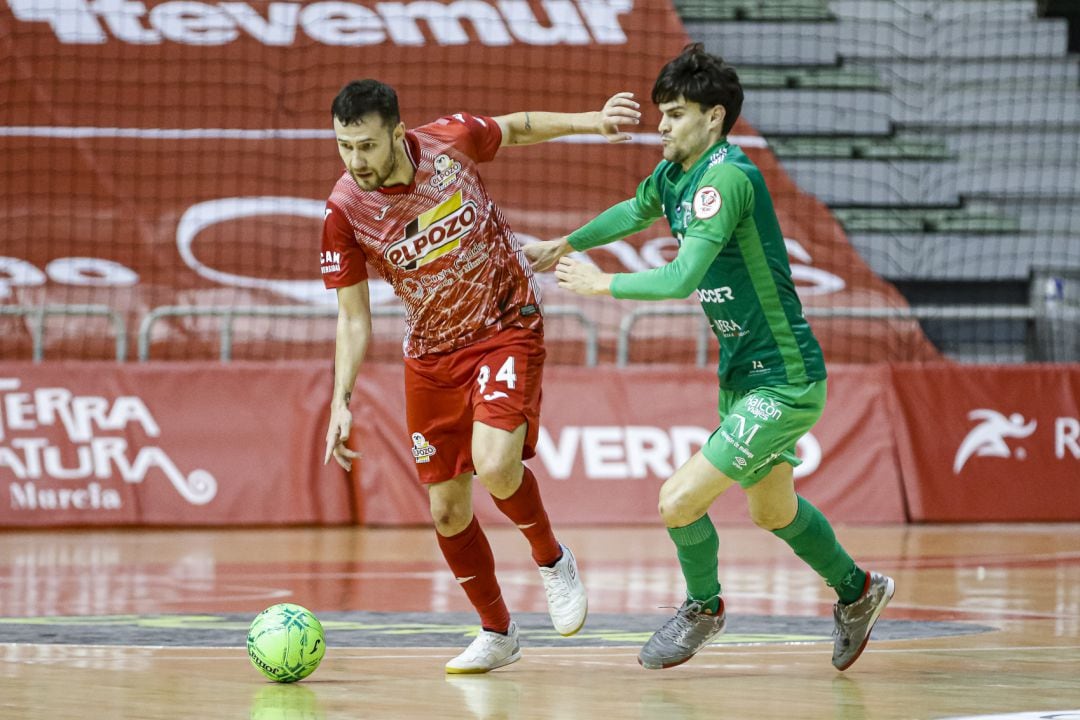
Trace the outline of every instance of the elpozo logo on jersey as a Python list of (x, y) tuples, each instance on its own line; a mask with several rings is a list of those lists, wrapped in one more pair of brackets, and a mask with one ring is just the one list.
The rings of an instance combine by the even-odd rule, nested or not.
[(392, 264), (404, 270), (413, 270), (457, 249), (462, 239), (468, 235), (476, 224), (478, 217), (476, 205), (471, 201), (462, 203), (462, 193), (458, 192), (437, 207), (420, 215), (407, 226), (404, 238), (391, 244), (384, 252), (385, 258)]
[(462, 169), (461, 163), (445, 154), (440, 154), (434, 159), (433, 163), (435, 171), (429, 181), (429, 184), (437, 190), (442, 190), (457, 181), (458, 175)]

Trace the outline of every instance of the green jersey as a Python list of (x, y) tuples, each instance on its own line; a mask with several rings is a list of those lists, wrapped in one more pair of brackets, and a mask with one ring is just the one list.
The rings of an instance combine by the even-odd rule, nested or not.
[(770, 196), (760, 171), (739, 148), (722, 140), (706, 152), (687, 172), (679, 165), (664, 160), (639, 186), (635, 198), (613, 207), (567, 238), (575, 249), (595, 247), (640, 230), (665, 216), (680, 247), (679, 256), (669, 265), (644, 272), (617, 274), (611, 284), (612, 295), (618, 298), (655, 299), (687, 296), (694, 291), (720, 344), (719, 376), (722, 387), (742, 391), (757, 387), (811, 383), (827, 377), (821, 349), (807, 322), (791, 276), (786, 248)]

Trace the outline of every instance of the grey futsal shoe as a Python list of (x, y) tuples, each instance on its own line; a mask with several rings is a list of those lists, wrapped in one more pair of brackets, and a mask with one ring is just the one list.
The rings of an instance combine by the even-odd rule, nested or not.
[(869, 587), (859, 599), (849, 604), (834, 604), (834, 647), (832, 662), (837, 669), (843, 671), (852, 665), (859, 657), (867, 644), (872, 628), (894, 593), (895, 587), (893, 579), (887, 576), (871, 572), (869, 576)]
[(709, 600), (701, 602), (687, 599), (672, 618), (656, 631), (643, 647), (638, 656), (639, 663), (646, 669), (666, 669), (684, 663), (724, 630), (726, 621), (723, 601), (721, 599), (718, 611), (715, 615), (705, 611), (704, 606)]

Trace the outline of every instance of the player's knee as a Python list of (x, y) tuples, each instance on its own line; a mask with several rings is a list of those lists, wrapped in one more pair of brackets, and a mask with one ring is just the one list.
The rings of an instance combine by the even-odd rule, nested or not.
[(519, 458), (495, 457), (490, 456), (483, 459), (474, 458), (474, 462), (477, 478), (490, 493), (498, 497), (505, 497), (508, 491), (520, 481), (521, 475), (521, 462)]
[(760, 528), (771, 531), (784, 527), (790, 523), (792, 519), (786, 509), (775, 507), (771, 505), (758, 506), (750, 505), (749, 512), (752, 521)]
[(472, 519), (471, 504), (459, 502), (448, 502), (431, 505), (431, 511), (432, 519), (437, 532), (445, 537), (449, 537), (460, 533), (468, 526)]
[(700, 516), (689, 497), (677, 492), (662, 493), (658, 507), (659, 514), (667, 527), (680, 527), (690, 524)]

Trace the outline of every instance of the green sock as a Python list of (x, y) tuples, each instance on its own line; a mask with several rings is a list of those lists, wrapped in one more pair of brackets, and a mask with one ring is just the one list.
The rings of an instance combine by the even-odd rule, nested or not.
[(829, 522), (819, 510), (799, 495), (797, 512), (793, 521), (788, 526), (772, 531), (776, 536), (784, 540), (802, 560), (823, 577), (828, 585), (833, 587), (842, 603), (851, 603), (862, 595), (867, 574), (857, 567), (853, 560), (839, 543)]
[(718, 611), (721, 586), (718, 580), (718, 556), (719, 540), (712, 521), (707, 514), (688, 525), (676, 528), (668, 528), (669, 535), (676, 545), (678, 557), (686, 583), (688, 596), (694, 601), (707, 601), (703, 607), (714, 613)]

